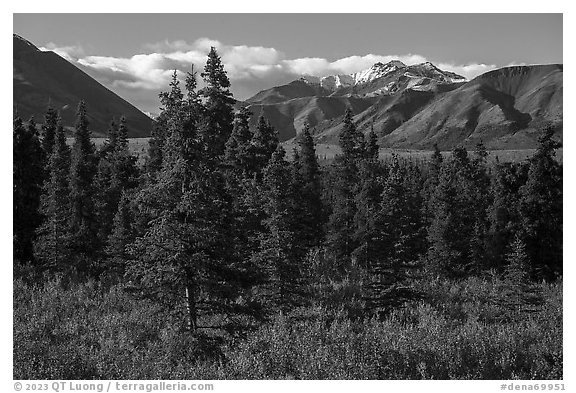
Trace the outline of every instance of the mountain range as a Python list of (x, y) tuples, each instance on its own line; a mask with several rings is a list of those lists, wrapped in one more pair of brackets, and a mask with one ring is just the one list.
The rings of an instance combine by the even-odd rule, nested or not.
[(377, 63), (367, 70), (348, 75), (335, 75), (324, 77), (305, 76), (288, 84), (262, 91), (242, 103), (254, 113), (253, 122), (261, 113), (278, 129), (281, 140), (289, 140), (301, 131), (306, 121), (314, 128), (317, 141), (329, 144), (337, 144), (343, 114), (348, 106), (355, 114), (354, 120), (363, 133), (374, 129), (382, 146), (392, 148), (431, 149), (435, 143), (442, 149), (449, 149), (458, 145), (473, 146), (481, 140), (489, 149), (522, 149), (536, 147), (539, 131), (545, 126), (553, 126), (562, 139), (562, 121), (563, 65), (537, 65), (508, 67), (488, 72), (469, 81), (460, 75), (441, 70), (430, 62), (408, 66), (396, 60), (385, 64)]
[[(544, 65), (512, 66), (491, 71), (470, 80), (454, 73), (442, 70), (430, 62), (409, 66), (395, 59), (387, 63), (377, 63), (365, 70), (351, 74), (343, 74), (321, 77), (305, 75), (287, 84), (263, 90), (246, 100), (237, 102), (237, 107), (246, 106), (253, 114), (250, 121), (255, 124), (259, 115), (264, 115), (278, 131), (280, 141), (291, 141), (303, 128), (306, 121), (312, 126), (317, 143), (337, 144), (342, 125), (342, 118), (347, 108), (353, 109), (356, 126), (365, 133), (374, 129), (382, 147), (413, 149), (430, 149), (436, 144), (442, 149), (450, 149), (458, 145), (470, 147), (481, 141), (490, 149), (522, 149), (535, 147), (542, 127), (553, 126), (561, 141), (563, 124), (563, 68), (562, 64)], [(123, 115), (127, 118), (131, 137), (149, 137), (154, 115), (145, 114), (54, 52), (41, 50), (20, 36), (13, 34), (13, 87), (14, 109), (24, 120), (34, 115), (37, 122), (41, 122), (49, 104), (60, 112), (64, 125), (69, 128), (74, 126), (76, 106), (81, 99), (86, 100), (91, 128), (95, 136), (105, 136), (110, 121)]]
[(62, 119), (63, 125), (68, 129), (74, 126), (77, 106), (80, 100), (85, 100), (87, 107), (90, 126), (94, 136), (105, 136), (111, 119), (119, 120), (122, 115), (126, 117), (130, 137), (149, 136), (152, 125), (152, 120), (138, 109), (105, 87), (68, 61), (51, 51), (42, 51), (24, 38), (13, 34), (13, 99), (14, 111), (25, 120), (33, 116), (39, 124), (43, 121), (46, 110), (49, 105), (58, 110)]

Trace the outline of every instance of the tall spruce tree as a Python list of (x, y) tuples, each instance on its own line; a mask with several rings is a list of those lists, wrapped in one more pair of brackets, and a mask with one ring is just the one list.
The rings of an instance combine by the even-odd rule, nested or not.
[(422, 245), (423, 241), (421, 215), (421, 207), (412, 199), (418, 196), (412, 192), (406, 179), (409, 175), (408, 168), (401, 166), (396, 156), (384, 183), (379, 208), (375, 215), (373, 227), (366, 252), (368, 273), (368, 279), (364, 285), (364, 298), (368, 312), (386, 313), (408, 301), (417, 297), (415, 289), (410, 286), (410, 271), (417, 266), (417, 262), (423, 249)]
[(375, 246), (373, 239), (376, 235), (375, 231), (378, 229), (375, 226), (383, 189), (383, 182), (387, 175), (385, 168), (373, 155), (372, 158), (366, 159), (360, 164), (359, 173), (359, 181), (358, 192), (355, 197), (356, 209), (354, 220), (354, 225), (355, 229), (354, 236), (357, 246), (353, 253), (357, 263), (364, 269), (368, 268), (369, 260), (373, 259), (373, 249)]
[(481, 140), (476, 146), (473, 157), (471, 161), (471, 170), (470, 179), (468, 179), (468, 199), (473, 212), (473, 233), (470, 240), (470, 256), (471, 262), (476, 270), (482, 270), (490, 267), (490, 262), (487, 257), (488, 251), (488, 235), (490, 225), (488, 215), (488, 211), (491, 204), (493, 196), (490, 192), (490, 185), (491, 181), (487, 161), (488, 153), (484, 145)]
[[(201, 111), (190, 101), (170, 112), (166, 119), (168, 126), (162, 152), (162, 166), (156, 177), (135, 196), (139, 214), (147, 217), (147, 226), (129, 247), (129, 262), (126, 267), (126, 274), (138, 291), (161, 302), (171, 309), (182, 312), (185, 327), (192, 332), (208, 327), (202, 323), (204, 315), (216, 315), (223, 319), (220, 328), (235, 329), (238, 325), (235, 316), (239, 313), (251, 311), (251, 305), (240, 302), (244, 275), (242, 263), (233, 258), (231, 198), (228, 193), (220, 161), (205, 148), (203, 136), (198, 133), (199, 118), (194, 115)], [(194, 83), (187, 83), (187, 88), (194, 88)], [(193, 97), (196, 93), (188, 91), (188, 97)]]
[(333, 170), (336, 178), (333, 185), (332, 208), (327, 228), (327, 243), (330, 256), (333, 262), (335, 271), (341, 276), (348, 270), (351, 262), (351, 254), (357, 246), (354, 235), (354, 219), (356, 212), (355, 196), (358, 184), (358, 164), (365, 157), (364, 142), (363, 134), (357, 130), (352, 117), (352, 111), (348, 108), (343, 120), (343, 128), (338, 139), (343, 153), (335, 159)]
[(428, 233), (429, 250), (428, 259), (432, 266), (440, 273), (457, 276), (488, 268), (490, 265), (486, 256), (488, 240), (488, 211), (491, 201), (491, 197), (489, 193), (489, 177), (486, 164), (486, 156), (481, 149), (472, 160), (465, 148), (459, 147), (453, 150), (451, 160), (443, 165), (438, 179), (438, 183), (428, 203), (428, 211), (433, 214)]
[(286, 151), (279, 145), (264, 172), (264, 190), (265, 200), (264, 209), (267, 217), (264, 222), (266, 229), (260, 240), (260, 249), (254, 257), (257, 262), (267, 274), (268, 279), (265, 288), (266, 297), (264, 301), (274, 308), (286, 311), (304, 303), (304, 287), (302, 281), (302, 266), (305, 249), (298, 241), (295, 222), (299, 218), (294, 215), (293, 195), (290, 164), (284, 159)]
[(111, 131), (108, 139), (104, 144), (104, 148), (100, 150), (100, 158), (94, 182), (95, 184), (95, 205), (98, 228), (98, 235), (99, 245), (104, 246), (112, 230), (114, 217), (116, 215), (123, 190), (128, 190), (136, 186), (137, 169), (136, 164), (136, 158), (130, 153), (128, 144), (126, 119), (122, 117), (118, 126), (111, 127)]
[(234, 311), (242, 307), (235, 303), (240, 288), (235, 284), (242, 278), (232, 260), (230, 198), (226, 191), (224, 178), (221, 173), (205, 163), (189, 164), (180, 153), (166, 151), (165, 160), (157, 182), (141, 192), (137, 199), (141, 209), (153, 217), (145, 234), (137, 238), (132, 246), (130, 263), (127, 269), (128, 275), (142, 291), (162, 301), (170, 307), (183, 310), (187, 328), (193, 332), (200, 327), (199, 318), (208, 314), (224, 314), (231, 318)]
[(296, 172), (295, 183), (295, 190), (300, 200), (299, 207), (301, 211), (298, 222), (300, 227), (299, 231), (302, 241), (308, 248), (318, 246), (322, 243), (324, 236), (323, 230), (324, 220), (324, 208), (321, 197), (322, 191), (320, 178), (321, 174), (316, 154), (315, 144), (311, 133), (309, 124), (305, 123), (304, 128), (297, 139), (298, 149), (296, 150), (297, 154), (294, 158), (294, 163)]
[(42, 191), (44, 168), (42, 158), (43, 154), (35, 122), (31, 118), (26, 128), (21, 119), (16, 116), (13, 127), (13, 224), (14, 260), (25, 263), (34, 261), (33, 250), (33, 245), (36, 235), (36, 230), (41, 222), (41, 216), (39, 210)]
[(554, 129), (550, 127), (544, 130), (539, 140), (539, 146), (535, 154), (530, 160), (527, 183), (520, 189), (520, 210), (522, 233), (522, 237), (525, 244), (533, 276), (547, 279), (551, 279), (563, 274), (562, 257), (562, 225), (563, 221), (562, 188), (562, 167), (555, 158), (556, 149), (560, 148), (560, 143), (554, 139)]
[(68, 244), (69, 236), (68, 220), (70, 211), (69, 196), (70, 149), (67, 145), (64, 130), (59, 119), (54, 137), (52, 153), (49, 157), (47, 170), (48, 177), (45, 183), (41, 203), (41, 212), (44, 217), (43, 223), (38, 230), (38, 239), (35, 249), (37, 258), (42, 261), (44, 267), (50, 270), (64, 271), (70, 266), (66, 265), (70, 257)]
[(96, 225), (96, 218), (94, 206), (94, 189), (93, 182), (97, 166), (95, 150), (91, 137), (85, 102), (81, 101), (78, 105), (73, 144), (71, 154), (71, 162), (69, 178), (70, 196), (69, 235), (71, 251), (75, 261), (74, 269), (81, 274), (90, 273), (94, 263), (93, 256), (97, 248)]
[(469, 199), (470, 161), (467, 151), (463, 148), (455, 148), (452, 154), (451, 160), (442, 167), (437, 184), (428, 207), (433, 213), (433, 218), (428, 230), (428, 240), (429, 244), (428, 257), (429, 265), (438, 275), (459, 276), (464, 274), (472, 268), (470, 257), (470, 241), (474, 228), (474, 213)]
[(520, 234), (520, 222), (519, 209), (520, 187), (526, 183), (527, 177), (527, 165), (523, 163), (502, 163), (495, 166), (491, 179), (490, 193), (492, 196), (492, 202), (488, 210), (488, 219), (489, 223), (487, 255), (491, 266), (501, 270), (505, 265), (507, 248), (512, 242), (517, 234)]

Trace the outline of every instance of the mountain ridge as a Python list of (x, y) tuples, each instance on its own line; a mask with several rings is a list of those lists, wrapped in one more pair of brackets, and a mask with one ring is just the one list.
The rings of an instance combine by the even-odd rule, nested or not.
[(74, 65), (52, 51), (42, 51), (29, 41), (14, 33), (13, 38), (13, 104), (15, 112), (25, 119), (32, 117), (40, 124), (49, 105), (59, 111), (64, 126), (69, 129), (74, 126), (77, 106), (80, 100), (84, 100), (87, 105), (90, 128), (95, 136), (106, 136), (108, 127), (111, 120), (118, 121), (121, 116), (126, 116), (130, 137), (149, 136), (152, 125), (152, 120), (134, 106), (111, 91)]
[[(535, 148), (541, 128), (552, 126), (561, 140), (563, 129), (563, 64), (552, 64), (511, 66), (489, 71), (470, 80), (451, 72), (442, 70), (430, 62), (407, 65), (397, 59), (386, 63), (378, 62), (366, 69), (355, 73), (331, 75), (321, 77), (305, 75), (289, 83), (263, 90), (244, 101), (238, 101), (235, 107), (246, 106), (252, 112), (251, 123), (255, 124), (259, 115), (264, 115), (278, 131), (280, 140), (286, 141), (296, 137), (307, 121), (314, 129), (314, 137), (320, 143), (336, 144), (342, 125), (342, 116), (347, 108), (353, 109), (356, 126), (366, 134), (371, 128), (377, 133), (381, 146), (390, 148), (431, 149), (435, 144), (446, 150), (458, 145), (469, 146), (481, 141), (492, 149)], [(69, 129), (74, 126), (76, 106), (81, 99), (87, 102), (89, 119), (94, 136), (105, 136), (111, 120), (123, 115), (127, 117), (131, 137), (149, 137), (154, 115), (142, 112), (99, 83), (77, 67), (53, 52), (41, 50), (21, 36), (13, 34), (13, 84), (14, 109), (23, 118), (34, 116), (40, 123), (49, 104), (60, 112), (65, 127)]]
[(351, 106), (355, 114), (354, 119), (359, 129), (366, 132), (374, 128), (383, 147), (429, 149), (435, 144), (447, 149), (460, 145), (473, 145), (481, 140), (492, 149), (531, 148), (536, 146), (539, 130), (545, 126), (553, 126), (562, 138), (562, 65), (538, 65), (505, 67), (487, 72), (470, 80), (456, 74), (441, 70), (430, 62), (407, 66), (400, 62), (377, 63), (368, 69), (349, 75), (347, 80), (356, 82), (337, 86), (333, 79), (323, 86), (321, 81), (334, 76), (320, 78), (305, 76), (288, 84), (261, 91), (244, 102), (256, 117), (263, 113), (279, 131), (280, 140), (288, 140), (296, 136), (307, 120), (314, 129), (317, 142), (332, 144), (337, 143), (342, 117), (347, 106)]

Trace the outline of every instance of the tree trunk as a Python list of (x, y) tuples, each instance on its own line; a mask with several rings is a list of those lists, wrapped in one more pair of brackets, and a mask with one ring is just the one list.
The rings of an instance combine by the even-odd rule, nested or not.
[(195, 294), (195, 286), (193, 280), (192, 274), (189, 270), (186, 273), (186, 282), (185, 293), (186, 297), (187, 319), (187, 330), (193, 333), (197, 330), (197, 314)]

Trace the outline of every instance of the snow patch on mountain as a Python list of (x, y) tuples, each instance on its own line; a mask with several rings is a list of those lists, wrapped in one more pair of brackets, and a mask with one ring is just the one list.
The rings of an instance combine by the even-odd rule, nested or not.
[(320, 85), (324, 88), (333, 91), (339, 88), (351, 86), (355, 84), (355, 81), (352, 75), (332, 75), (330, 76), (324, 77), (320, 79)]

